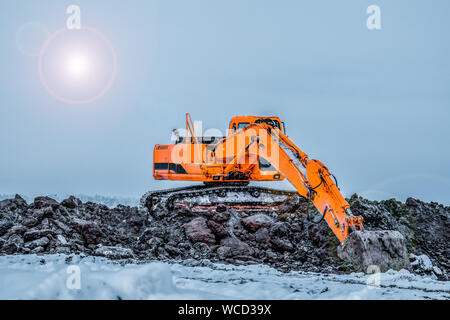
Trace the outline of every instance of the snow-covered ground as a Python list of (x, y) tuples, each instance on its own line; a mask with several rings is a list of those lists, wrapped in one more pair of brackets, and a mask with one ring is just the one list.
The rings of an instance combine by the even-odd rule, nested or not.
[(0, 257), (0, 299), (450, 299), (450, 282), (442, 282), (431, 278), (414, 275), (405, 270), (397, 272), (392, 271), (374, 276), (361, 274), (335, 275), (295, 272), (283, 273), (264, 265), (240, 266), (206, 263), (201, 266), (192, 261), (184, 264), (152, 263), (123, 265), (103, 258), (56, 255), (12, 255)]

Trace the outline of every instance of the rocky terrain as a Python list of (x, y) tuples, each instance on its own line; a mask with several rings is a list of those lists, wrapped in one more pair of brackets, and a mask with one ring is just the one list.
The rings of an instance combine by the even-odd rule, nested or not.
[[(167, 261), (172, 260), (188, 263), (224, 262), (238, 265), (243, 264), (263, 263), (284, 271), (297, 270), (336, 273), (352, 271), (352, 267), (337, 258), (336, 249), (339, 243), (329, 229), (325, 222), (315, 223), (316, 217), (308, 216), (305, 202), (296, 213), (279, 216), (237, 213), (221, 205), (214, 211), (195, 213), (180, 205), (170, 212), (163, 211), (150, 214), (142, 208), (119, 205), (113, 209), (101, 204), (82, 201), (72, 196), (60, 202), (48, 197), (37, 197), (30, 204), (17, 194), (14, 198), (0, 201), (0, 254), (59, 253), (103, 256), (113, 259), (130, 259), (141, 262), (155, 260)], [(442, 280), (449, 280), (449, 253), (448, 249), (450, 220), (450, 208), (436, 203), (427, 203), (410, 198), (404, 203), (392, 200), (378, 202), (368, 200), (354, 195), (348, 200), (354, 213), (363, 216), (366, 230), (397, 230), (404, 235), (411, 260), (410, 270), (417, 273), (433, 275)]]

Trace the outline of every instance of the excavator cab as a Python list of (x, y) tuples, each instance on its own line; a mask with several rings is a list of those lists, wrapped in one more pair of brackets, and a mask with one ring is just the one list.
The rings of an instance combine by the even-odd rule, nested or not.
[(273, 128), (278, 128), (276, 129), (281, 130), (283, 125), (283, 131), (285, 132), (284, 128), (284, 124), (279, 117), (273, 116), (266, 116), (262, 117), (256, 116), (237, 116), (232, 118), (230, 122), (229, 127), (230, 132), (234, 133), (240, 130), (245, 128), (251, 124), (255, 123), (258, 124), (265, 123), (269, 126)]

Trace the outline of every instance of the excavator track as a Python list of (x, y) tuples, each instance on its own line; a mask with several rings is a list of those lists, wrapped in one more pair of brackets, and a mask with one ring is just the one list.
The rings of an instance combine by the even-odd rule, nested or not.
[(219, 204), (224, 205), (231, 209), (242, 211), (275, 212), (281, 211), (288, 212), (293, 212), (298, 209), (303, 199), (297, 192), (274, 189), (263, 187), (236, 185), (225, 185), (217, 186), (200, 185), (195, 186), (163, 190), (151, 191), (143, 195), (140, 202), (141, 206), (147, 209), (150, 213), (157, 210), (163, 210), (168, 211), (172, 210), (177, 206), (184, 206), (195, 212), (215, 210)]

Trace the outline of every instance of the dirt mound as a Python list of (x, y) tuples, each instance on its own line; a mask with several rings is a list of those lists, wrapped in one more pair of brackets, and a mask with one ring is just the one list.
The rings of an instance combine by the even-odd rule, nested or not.
[[(265, 263), (281, 270), (301, 270), (323, 272), (337, 272), (352, 271), (351, 267), (337, 257), (336, 250), (339, 243), (324, 221), (318, 224), (306, 217), (306, 202), (294, 213), (281, 216), (238, 213), (221, 206), (215, 211), (195, 213), (184, 207), (176, 207), (170, 212), (159, 212), (149, 215), (145, 209), (120, 205), (114, 208), (91, 202), (83, 203), (74, 196), (59, 202), (47, 197), (37, 197), (29, 205), (18, 194), (14, 199), (0, 200), (0, 254), (55, 253), (79, 253), (105, 256), (112, 259), (167, 260), (207, 259), (211, 261), (236, 264)], [(378, 202), (366, 200), (355, 195), (350, 200), (353, 212), (364, 216), (366, 228), (370, 230), (395, 229), (403, 234), (406, 240), (409, 253), (429, 256), (433, 265), (439, 267), (442, 279), (448, 276), (448, 238), (449, 208), (410, 199), (405, 204), (393, 200)], [(436, 243), (438, 250), (432, 251)]]
[[(416, 246), (414, 251), (412, 251), (415, 255), (428, 256), (434, 267), (438, 267), (440, 270), (434, 269), (438, 275), (441, 270), (447, 275), (450, 268), (450, 251), (449, 247), (450, 239), (450, 208), (436, 202), (426, 203), (416, 199), (408, 198), (405, 203), (415, 220), (416, 230)], [(416, 257), (412, 257), (413, 262), (421, 261)], [(419, 262), (412, 265), (421, 265)]]

